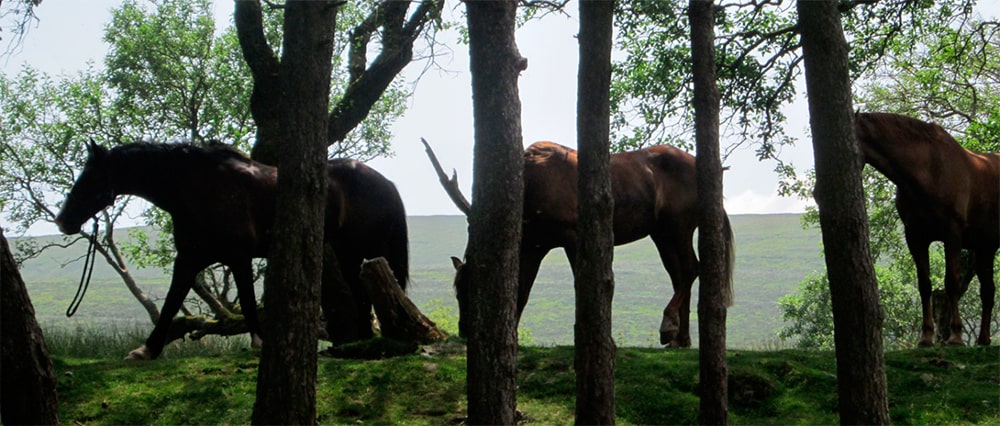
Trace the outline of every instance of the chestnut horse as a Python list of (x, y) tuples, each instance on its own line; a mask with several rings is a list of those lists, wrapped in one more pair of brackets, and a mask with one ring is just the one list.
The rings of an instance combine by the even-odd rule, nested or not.
[[(183, 144), (128, 144), (108, 150), (91, 142), (88, 146), (89, 158), (55, 220), (61, 231), (67, 234), (78, 234), (83, 223), (114, 202), (117, 195), (135, 195), (143, 198), (172, 215), (176, 253), (171, 283), (159, 319), (144, 345), (129, 354), (129, 359), (154, 359), (162, 352), (172, 321), (200, 271), (217, 262), (231, 268), (244, 316), (251, 334), (260, 334), (253, 284), (251, 258), (267, 256), (276, 205), (277, 169), (251, 160), (225, 145), (217, 144), (204, 148)], [(363, 259), (382, 256), (387, 259), (400, 285), (405, 289), (408, 276), (408, 243), (404, 207), (395, 186), (376, 171), (357, 161), (342, 159), (328, 161), (328, 190), (324, 239), (333, 246), (344, 278), (358, 303), (357, 334), (362, 338), (371, 336), (371, 307), (358, 277)], [(333, 328), (330, 306), (333, 289), (323, 288), (323, 302), (328, 334)]]
[(949, 344), (963, 345), (962, 324), (957, 303), (965, 289), (960, 284), (961, 249), (967, 249), (974, 258), (975, 270), (981, 284), (982, 316), (977, 345), (990, 345), (990, 321), (994, 304), (995, 286), (993, 274), (994, 259), (1000, 244), (1000, 154), (979, 154), (964, 149), (941, 126), (900, 115), (885, 113), (857, 113), (855, 117), (857, 136), (866, 162), (874, 167), (897, 186), (896, 207), (904, 226), (906, 243), (916, 266), (923, 318), (920, 346), (933, 346), (934, 322), (931, 306), (932, 285), (930, 279), (928, 250), (931, 242), (940, 241), (944, 244), (946, 264), (944, 284), (951, 313)]
[[(689, 347), (691, 343), (689, 328), (691, 287), (698, 274), (698, 262), (693, 245), (693, 235), (698, 223), (697, 189), (694, 156), (670, 146), (655, 146), (635, 151), (613, 154), (610, 161), (614, 204), (613, 223), (614, 245), (623, 245), (650, 235), (658, 251), (663, 265), (670, 277), (675, 293), (664, 310), (659, 332), (661, 344), (677, 347)], [(578, 199), (577, 190), (577, 151), (551, 142), (536, 142), (526, 149), (524, 156), (524, 206), (518, 294), (516, 317), (519, 322), (543, 258), (552, 248), (562, 247), (574, 269)], [(458, 274), (455, 281), (460, 311), (460, 331), (466, 336), (461, 315), (467, 298), (466, 284)], [(727, 258), (732, 272), (733, 256), (732, 234), (728, 218), (725, 223)], [(725, 293), (730, 304), (732, 299), (731, 275)]]

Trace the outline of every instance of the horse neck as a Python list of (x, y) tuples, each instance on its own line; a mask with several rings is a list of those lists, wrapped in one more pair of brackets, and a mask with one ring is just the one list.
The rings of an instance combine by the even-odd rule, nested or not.
[(122, 195), (132, 195), (140, 197), (167, 211), (171, 211), (177, 204), (176, 194), (184, 192), (177, 190), (176, 185), (184, 180), (176, 174), (180, 170), (187, 171), (184, 166), (165, 161), (161, 153), (150, 153), (142, 152), (125, 154), (121, 152), (112, 156), (111, 182), (115, 193)]
[(926, 140), (914, 139), (901, 140), (901, 136), (881, 131), (872, 131), (859, 133), (858, 141), (864, 156), (864, 161), (869, 164), (897, 185), (905, 185), (910, 182), (916, 183), (922, 179), (914, 172), (921, 169), (926, 160), (928, 153), (932, 148)]

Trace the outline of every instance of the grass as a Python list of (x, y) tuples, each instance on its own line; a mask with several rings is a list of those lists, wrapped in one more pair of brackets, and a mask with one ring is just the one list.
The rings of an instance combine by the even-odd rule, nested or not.
[[(106, 336), (84, 330), (90, 337), (78, 338), (58, 333), (46, 334), (57, 370), (61, 420), (65, 423), (108, 424), (248, 424), (255, 398), (258, 354), (245, 348), (245, 340), (190, 342), (169, 346), (160, 360), (132, 364), (119, 359), (145, 334), (139, 330), (119, 330)], [(465, 409), (465, 354), (459, 349), (427, 355), (418, 354), (382, 360), (369, 361), (319, 358), (317, 411), (320, 424), (454, 424), (463, 420)], [(1000, 424), (1000, 352), (994, 347), (920, 349), (888, 352), (886, 362), (891, 417), (896, 424)], [(838, 424), (834, 353), (789, 350), (763, 351), (730, 351), (730, 420), (734, 424)], [(617, 419), (620, 424), (696, 424), (698, 413), (698, 350), (668, 350), (648, 348), (619, 348), (616, 363), (616, 395)], [(543, 347), (521, 347), (518, 368), (518, 407), (533, 424), (572, 424), (575, 396), (572, 347)], [(116, 344), (113, 348), (92, 348)]]

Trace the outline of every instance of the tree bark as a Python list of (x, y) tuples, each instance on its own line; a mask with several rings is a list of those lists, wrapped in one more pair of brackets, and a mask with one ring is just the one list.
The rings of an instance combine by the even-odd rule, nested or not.
[(575, 268), (576, 306), (576, 322), (574, 331), (576, 386), (575, 420), (577, 424), (615, 424), (614, 374), (616, 349), (611, 330), (612, 320), (611, 309), (614, 290), (614, 278), (612, 267), (614, 242), (613, 219), (614, 204), (611, 186), (610, 155), (610, 88), (614, 1), (586, 0), (580, 2), (579, 62), (577, 120), (579, 167), (578, 189), (579, 195), (577, 233)]
[(526, 59), (521, 57), (515, 43), (516, 0), (466, 2), (468, 26), (475, 129), (474, 164), (474, 182), (465, 265), (461, 277), (468, 283), (470, 301), (467, 370), (468, 424), (514, 424), (516, 403), (516, 366), (517, 338), (515, 322), (516, 288), (518, 279), (523, 201), (523, 150), (520, 119), (521, 113), (517, 82), (518, 75), (526, 66)]
[(731, 276), (727, 244), (729, 244), (728, 233), (725, 228), (726, 214), (723, 207), (723, 187), (719, 135), (720, 96), (716, 81), (714, 17), (714, 2), (705, 0), (691, 0), (688, 8), (691, 36), (694, 83), (693, 100), (695, 115), (696, 158), (699, 212), (698, 237), (700, 289), (698, 308), (700, 378), (701, 386), (699, 423), (704, 424), (728, 424), (728, 367), (726, 357), (726, 329), (727, 307), (725, 291)]
[(15, 263), (7, 241), (0, 227), (0, 420), (4, 424), (59, 424), (58, 407), (55, 372), (45, 344), (44, 337), (35, 319), (35, 313), (26, 288)]
[(841, 24), (837, 0), (799, 1), (797, 5), (803, 50), (815, 160), (816, 176), (815, 197), (819, 210), (834, 318), (840, 420), (842, 424), (886, 424), (890, 422), (886, 393), (886, 383), (881, 330), (882, 322), (876, 281), (868, 243), (868, 226), (864, 203), (861, 174), (863, 163), (855, 132), (848, 60), (848, 47)]
[(284, 17), (284, 42), (279, 74), (283, 98), (280, 126), (282, 137), (279, 166), (277, 208), (264, 295), (266, 311), (269, 320), (263, 322), (263, 344), (258, 375), (257, 397), (252, 419), (255, 424), (316, 424), (317, 326), (320, 313), (325, 202), (327, 186), (326, 173), (326, 131), (333, 43), (337, 8), (331, 0), (286, 3)]
[(422, 314), (399, 286), (386, 259), (381, 257), (371, 260), (366, 260), (362, 265), (361, 280), (365, 287), (381, 326), (382, 336), (397, 340), (427, 344), (442, 341), (446, 337), (437, 327), (435, 323)]

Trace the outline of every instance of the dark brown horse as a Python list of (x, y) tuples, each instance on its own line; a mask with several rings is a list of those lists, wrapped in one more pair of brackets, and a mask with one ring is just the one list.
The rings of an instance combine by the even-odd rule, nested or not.
[[(611, 176), (614, 201), (614, 244), (622, 245), (650, 236), (655, 244), (674, 289), (673, 297), (665, 308), (659, 332), (661, 344), (688, 348), (691, 344), (689, 325), (691, 287), (698, 274), (698, 262), (693, 245), (693, 234), (698, 224), (697, 189), (694, 157), (671, 146), (655, 146), (635, 151), (611, 155)], [(550, 142), (536, 142), (525, 150), (524, 157), (524, 179), (525, 183), (523, 229), (520, 257), (520, 274), (516, 317), (519, 321), (543, 259), (552, 248), (562, 247), (574, 269), (578, 199), (577, 192), (577, 154), (575, 150)], [(467, 298), (464, 281), (456, 276), (456, 288), (461, 316)], [(731, 267), (733, 260), (732, 234), (727, 217), (725, 224), (727, 239), (727, 254)], [(466, 331), (460, 317), (460, 331), (467, 336)], [(727, 292), (731, 301), (731, 278)]]
[[(173, 221), (176, 253), (171, 284), (158, 321), (144, 345), (128, 354), (130, 359), (154, 359), (161, 353), (172, 321), (193, 284), (197, 273), (216, 262), (231, 267), (248, 328), (252, 334), (258, 334), (259, 329), (253, 285), (251, 258), (266, 257), (275, 211), (277, 172), (275, 168), (255, 162), (219, 143), (206, 148), (174, 144), (129, 144), (109, 150), (90, 142), (88, 160), (55, 220), (62, 233), (71, 234), (79, 232), (83, 223), (114, 201), (116, 196), (127, 194), (142, 197), (170, 214)], [(357, 324), (360, 337), (371, 336), (370, 305), (358, 279), (362, 259), (383, 256), (388, 260), (399, 284), (405, 288), (408, 276), (408, 243), (404, 207), (395, 186), (376, 171), (354, 160), (333, 160), (328, 163), (328, 198), (326, 210), (325, 238), (334, 248), (342, 273), (359, 305)], [(328, 332), (334, 328), (327, 307), (334, 292), (324, 287), (323, 296)]]
[(946, 262), (945, 289), (952, 314), (948, 344), (963, 345), (962, 323), (958, 309), (958, 301), (964, 291), (960, 283), (960, 251), (966, 248), (975, 259), (975, 268), (981, 284), (982, 316), (978, 344), (987, 346), (990, 342), (990, 320), (994, 305), (995, 285), (993, 275), (994, 258), (1000, 243), (1000, 154), (979, 154), (964, 149), (940, 126), (901, 115), (882, 113), (857, 113), (856, 118), (857, 134), (866, 162), (876, 168), (897, 186), (896, 207), (904, 226), (907, 245), (916, 265), (923, 317), (920, 346), (933, 346), (934, 322), (931, 307), (931, 289), (928, 248), (931, 242), (940, 241), (944, 244)]

